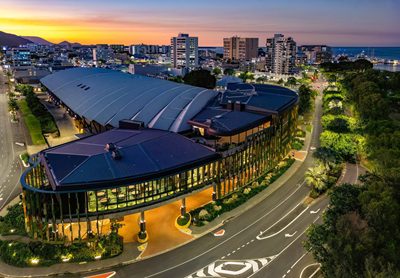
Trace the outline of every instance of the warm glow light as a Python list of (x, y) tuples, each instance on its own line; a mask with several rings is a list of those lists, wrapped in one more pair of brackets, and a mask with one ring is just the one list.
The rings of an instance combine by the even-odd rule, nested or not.
[(40, 261), (39, 258), (35, 257), (30, 259), (30, 263), (33, 265), (37, 265)]
[[(160, 1), (156, 0), (143, 2), (133, 1), (54, 1), (24, 0), (2, 0), (0, 11), (0, 30), (6, 32), (24, 36), (38, 36), (55, 43), (65, 40), (87, 44), (104, 43), (117, 43), (130, 44), (141, 43), (168, 44), (171, 36), (181, 32), (186, 32), (199, 37), (201, 45), (222, 46), (222, 37), (235, 35), (260, 37), (260, 42), (265, 42), (266, 37), (278, 32), (290, 34), (299, 43), (321, 43), (341, 45), (398, 45), (400, 36), (397, 26), (397, 13), (393, 12), (400, 9), (399, 1), (387, 1), (383, 6), (382, 1), (364, 0), (369, 3), (355, 8), (349, 4), (338, 5), (336, 1), (316, 1), (312, 8), (304, 4), (308, 1), (268, 1), (250, 0), (246, 1), (230, 0), (228, 6), (225, 1)], [(355, 25), (354, 22), (363, 22)]]
[(69, 254), (61, 256), (62, 262), (69, 262), (72, 257), (72, 254)]

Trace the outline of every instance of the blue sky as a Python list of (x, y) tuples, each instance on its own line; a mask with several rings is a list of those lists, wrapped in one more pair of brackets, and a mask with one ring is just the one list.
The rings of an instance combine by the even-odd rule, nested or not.
[(2, 7), (0, 11), (0, 30), (21, 35), (37, 35), (56, 42), (64, 39), (89, 43), (168, 43), (170, 37), (180, 32), (185, 32), (198, 36), (201, 45), (222, 45), (222, 37), (236, 35), (260, 38), (260, 45), (263, 45), (266, 38), (278, 32), (291, 36), (300, 44), (313, 43), (322, 43), (331, 45), (362, 46), (400, 46), (400, 0), (245, 0), (204, 0), (200, 1), (186, 0), (150, 0), (146, 1), (126, 0), (79, 0), (57, 0), (2, 0)]

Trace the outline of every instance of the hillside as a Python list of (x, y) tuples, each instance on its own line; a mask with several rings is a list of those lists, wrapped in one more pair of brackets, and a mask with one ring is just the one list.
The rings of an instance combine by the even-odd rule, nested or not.
[(40, 37), (34, 36), (22, 36), (22, 38), (24, 38), (36, 44), (43, 45), (47, 45), (49, 46), (54, 44)]
[(24, 44), (31, 43), (31, 41), (22, 37), (12, 34), (7, 33), (0, 31), (0, 46), (17, 47)]

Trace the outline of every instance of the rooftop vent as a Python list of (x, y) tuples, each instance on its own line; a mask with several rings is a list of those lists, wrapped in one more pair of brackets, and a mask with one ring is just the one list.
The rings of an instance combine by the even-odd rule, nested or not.
[(109, 143), (105, 145), (105, 150), (109, 152), (114, 160), (120, 160), (122, 158), (121, 153), (117, 147), (114, 143)]

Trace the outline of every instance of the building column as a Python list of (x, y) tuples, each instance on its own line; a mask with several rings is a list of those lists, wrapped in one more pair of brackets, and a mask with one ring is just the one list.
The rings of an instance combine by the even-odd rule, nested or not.
[(142, 233), (146, 233), (146, 224), (144, 211), (141, 211), (140, 214), (140, 224), (139, 222), (140, 228), (140, 232)]
[(213, 182), (213, 188), (212, 197), (212, 201), (216, 201), (217, 199), (217, 191), (216, 184), (217, 183)]
[(186, 199), (184, 198), (182, 198), (181, 203), (180, 212), (182, 217), (186, 215)]

